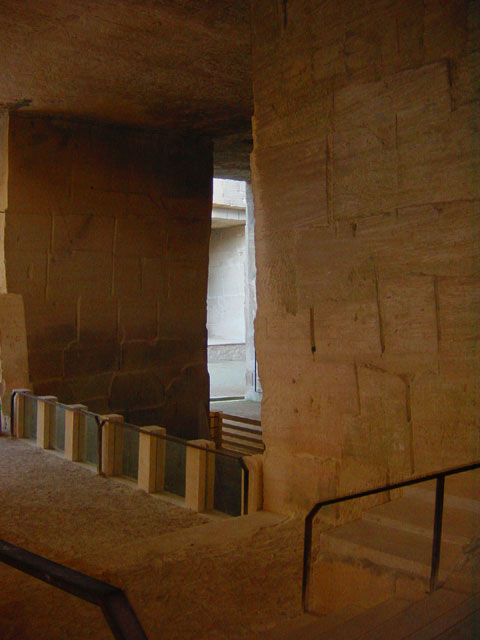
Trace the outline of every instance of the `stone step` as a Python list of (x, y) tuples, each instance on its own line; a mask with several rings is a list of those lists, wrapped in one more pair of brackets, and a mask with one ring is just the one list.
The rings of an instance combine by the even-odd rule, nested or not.
[(265, 632), (261, 636), (262, 640), (291, 640), (300, 639), (304, 640), (315, 639), (320, 633), (329, 632), (351, 618), (356, 616), (363, 612), (363, 607), (352, 606), (347, 609), (330, 615), (322, 616), (306, 613), (300, 615), (292, 619), (283, 621), (279, 624)]
[[(462, 474), (458, 474), (458, 476), (447, 477), (445, 481), (445, 491), (444, 506), (469, 511), (473, 513), (480, 514), (480, 475), (476, 470)], [(414, 498), (430, 504), (434, 504), (435, 500), (436, 480), (410, 486), (403, 489), (403, 496)]]
[[(424, 599), (414, 603), (405, 610), (372, 629), (368, 632), (358, 637), (358, 640), (403, 640), (431, 640), (450, 637), (442, 634), (456, 627), (460, 623), (468, 619), (480, 609), (480, 597), (478, 593), (471, 596), (445, 589), (441, 589)], [(472, 628), (469, 634), (450, 636), (459, 640), (461, 638), (474, 638), (478, 637)], [(340, 640), (344, 636), (327, 636)], [(319, 636), (319, 640), (324, 640), (323, 636)]]
[(393, 598), (367, 610), (353, 606), (331, 615), (323, 616), (303, 615), (286, 625), (285, 623), (262, 636), (262, 640), (330, 640), (344, 639), (355, 640), (360, 637), (366, 632), (377, 626), (406, 608), (410, 606), (411, 602), (407, 600), (398, 598)]
[(402, 598), (394, 597), (366, 610), (356, 613), (354, 608), (330, 616), (316, 617), (309, 615), (298, 618), (296, 627), (292, 624), (287, 628), (278, 628), (264, 636), (264, 640), (276, 639), (281, 640), (386, 640), (433, 640), (446, 631), (460, 629), (465, 635), (451, 636), (457, 638), (474, 638), (473, 627), (479, 621), (480, 601), (480, 594), (469, 595), (447, 589), (440, 589), (434, 593), (415, 602)]
[[(365, 519), (356, 521), (322, 534), (320, 545), (322, 552), (368, 562), (375, 565), (408, 573), (418, 577), (428, 578), (430, 574), (432, 543), (428, 537)], [(462, 543), (443, 541), (441, 552), (440, 578), (454, 567), (462, 552)]]
[[(392, 528), (419, 535), (428, 538), (431, 542), (433, 534), (434, 510), (434, 502), (426, 504), (424, 500), (411, 497), (405, 497), (384, 504), (364, 512), (363, 520), (374, 522)], [(442, 541), (465, 545), (480, 533), (480, 519), (477, 513), (470, 510), (449, 507), (445, 507), (444, 512), (442, 530)]]
[[(462, 509), (476, 514), (480, 514), (480, 501), (446, 493), (444, 500), (444, 506), (451, 508)], [(404, 488), (404, 495), (407, 497), (411, 497), (429, 504), (434, 504), (435, 500), (435, 490), (423, 489), (412, 487)]]

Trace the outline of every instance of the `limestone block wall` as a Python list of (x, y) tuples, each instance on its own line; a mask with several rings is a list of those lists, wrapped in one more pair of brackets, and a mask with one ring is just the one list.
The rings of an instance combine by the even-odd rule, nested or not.
[(258, 309), (256, 324), (256, 345), (264, 394), (262, 417), (265, 444), (265, 508), (292, 511), (306, 510), (318, 499), (479, 458), (479, 443), (480, 222), (479, 183), (479, 3), (461, 0), (324, 0), (253, 0), (254, 149), (252, 167), (255, 202)]
[(36, 393), (57, 395), (62, 401), (86, 403), (92, 410), (119, 412), (135, 423), (160, 424), (181, 435), (196, 437), (205, 419), (208, 400), (208, 378), (206, 366), (206, 301), (212, 179), (212, 156), (209, 142), (132, 130), (40, 118), (15, 116), (10, 118), (9, 147), (8, 213), (6, 219), (5, 255), (8, 291), (22, 294), (25, 306), (30, 374)]
[[(8, 111), (0, 111), (0, 247), (3, 247), (4, 241), (5, 217), (5, 213), (7, 209), (8, 199), (8, 134), (9, 120)], [(5, 272), (4, 251), (0, 249), (0, 293), (6, 293), (6, 279)]]

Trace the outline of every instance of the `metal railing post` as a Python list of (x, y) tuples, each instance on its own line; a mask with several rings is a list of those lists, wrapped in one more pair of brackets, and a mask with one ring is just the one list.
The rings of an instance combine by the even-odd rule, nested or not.
[(17, 390), (13, 390), (12, 392), (11, 399), (10, 422), (10, 435), (12, 438), (15, 437), (16, 433), (17, 433), (16, 428), (15, 422), (16, 412), (15, 410), (16, 406), (15, 399), (18, 392)]
[(433, 592), (436, 588), (438, 580), (440, 557), (443, 513), (444, 495), (444, 486), (445, 476), (443, 475), (437, 476), (435, 505), (434, 526), (432, 550), (431, 570), (430, 581), (430, 592)]
[(24, 436), (25, 399), (24, 393), (31, 393), (31, 389), (13, 389), (11, 394), (10, 421), (10, 436), (19, 438)]
[(107, 420), (100, 420), (100, 416), (95, 416), (95, 420), (97, 425), (97, 473), (100, 475), (104, 475), (102, 469), (102, 447), (103, 427)]
[(311, 559), (312, 531), (312, 519), (308, 515), (305, 520), (304, 541), (303, 571), (302, 578), (302, 603), (303, 611), (307, 612), (307, 592), (309, 584)]
[(307, 608), (309, 596), (308, 590), (309, 588), (311, 568), (312, 544), (312, 538), (313, 522), (316, 515), (321, 508), (318, 504), (312, 508), (312, 509), (305, 518), (304, 541), (303, 569), (302, 578), (302, 604), (304, 612), (307, 612)]
[(248, 515), (248, 503), (249, 495), (248, 497), (249, 489), (249, 470), (243, 459), (239, 457), (239, 462), (242, 472), (242, 496), (241, 515)]

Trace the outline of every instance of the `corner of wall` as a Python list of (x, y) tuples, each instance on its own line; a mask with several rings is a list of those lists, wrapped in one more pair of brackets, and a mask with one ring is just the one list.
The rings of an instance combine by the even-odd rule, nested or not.
[(0, 248), (0, 293), (6, 293), (7, 289), (6, 284), (4, 245), (5, 217), (8, 204), (8, 141), (9, 113), (6, 111), (0, 111)]

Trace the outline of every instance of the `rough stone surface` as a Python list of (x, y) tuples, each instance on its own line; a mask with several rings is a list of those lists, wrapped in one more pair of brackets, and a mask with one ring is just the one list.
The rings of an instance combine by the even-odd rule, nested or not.
[(5, 73), (0, 84), (0, 101), (12, 108), (25, 102), (30, 109), (53, 114), (68, 114), (124, 124), (168, 129), (186, 127), (237, 133), (238, 123), (248, 121), (251, 111), (249, 3), (215, 1), (203, 6), (192, 0), (168, 0), (159, 4), (151, 0), (133, 5), (129, 0), (113, 3), (95, 0), (87, 5), (71, 0), (60, 3), (41, 0), (22, 3), (4, 1), (0, 18), (0, 31), (4, 47)]
[(12, 389), (23, 389), (28, 388), (29, 383), (25, 317), (22, 296), (13, 294), (0, 294), (0, 379), (5, 380), (5, 393), (2, 398), (2, 412), (10, 413), (9, 400)]
[[(8, 136), (9, 118), (8, 113), (0, 109), (0, 244), (3, 248), (4, 241), (5, 213), (7, 208), (8, 198)], [(6, 282), (5, 269), (4, 252), (2, 251), (0, 255), (0, 293), (6, 293)]]
[(143, 1), (92, 2), (36, 0), (20, 3), (9, 0), (1, 4), (0, 23), (4, 72), (0, 80), (0, 108), (76, 118), (168, 131), (175, 130), (203, 132), (215, 138), (215, 172), (217, 176), (249, 180), (249, 156), (252, 144), (250, 119), (253, 110), (250, 63), (249, 3), (217, 0), (205, 4), (190, 0)]
[(289, 513), (308, 509), (319, 499), (479, 458), (478, 392), (478, 346), (480, 321), (478, 299), (480, 229), (479, 225), (478, 50), (478, 3), (371, 0), (367, 2), (295, 0), (285, 3), (253, 1), (254, 152), (251, 159), (255, 201), (258, 304), (256, 344), (263, 390), (262, 423), (265, 444), (265, 505)]
[(5, 248), (8, 290), (24, 296), (31, 379), (36, 391), (57, 395), (64, 402), (81, 402), (98, 411), (120, 412), (139, 420), (147, 409), (150, 423), (159, 423), (178, 434), (195, 437), (203, 424), (208, 400), (206, 361), (206, 296), (212, 169), (210, 144), (200, 139), (167, 138), (130, 129), (119, 129), (16, 115), (10, 118), (9, 155), (9, 205), (6, 222)]
[[(4, 439), (0, 440), (0, 479), (10, 498), (1, 502), (0, 525), (6, 540), (124, 589), (149, 638), (215, 639), (234, 638), (263, 638), (266, 631), (301, 614), (302, 520), (287, 520), (276, 514), (261, 513), (245, 518), (216, 519), (169, 504), (125, 482), (100, 477), (89, 470), (32, 447), (28, 443)], [(99, 609), (1, 563), (0, 576), (4, 590), (0, 611), (0, 635), (4, 640), (83, 639), (87, 628), (89, 636), (107, 640), (112, 637)]]

